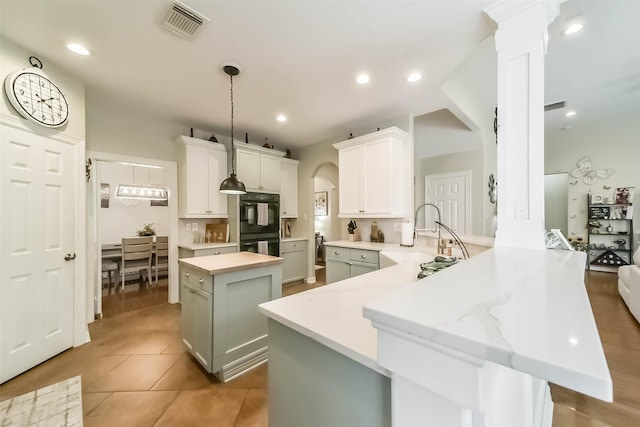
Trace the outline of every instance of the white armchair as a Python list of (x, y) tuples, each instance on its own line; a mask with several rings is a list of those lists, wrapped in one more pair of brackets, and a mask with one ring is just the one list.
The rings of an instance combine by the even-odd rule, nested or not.
[(635, 252), (633, 257), (632, 264), (624, 266), (618, 268), (618, 290), (622, 298), (637, 321), (640, 322), (640, 247)]

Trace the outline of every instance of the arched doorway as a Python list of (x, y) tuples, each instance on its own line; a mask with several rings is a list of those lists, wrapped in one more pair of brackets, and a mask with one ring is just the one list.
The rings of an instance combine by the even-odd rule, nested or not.
[(338, 217), (338, 167), (333, 163), (323, 163), (317, 167), (311, 178), (314, 191), (313, 204), (313, 223), (315, 239), (314, 251), (315, 269), (315, 275), (318, 281), (324, 281), (324, 242), (339, 240), (341, 236), (341, 223)]

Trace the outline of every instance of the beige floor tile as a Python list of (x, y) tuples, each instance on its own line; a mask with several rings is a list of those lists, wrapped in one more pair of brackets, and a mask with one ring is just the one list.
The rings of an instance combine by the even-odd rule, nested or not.
[(184, 343), (183, 343), (181, 335), (176, 338), (174, 342), (170, 343), (167, 348), (165, 348), (162, 352), (162, 354), (188, 354), (188, 351)]
[(179, 360), (180, 355), (132, 355), (116, 367), (101, 377), (89, 384), (87, 388), (87, 392), (124, 391), (137, 391), (150, 390), (153, 385)]
[(243, 388), (247, 389), (258, 388), (268, 388), (268, 364), (265, 363), (225, 383), (212, 384), (212, 387), (216, 387), (228, 389), (234, 389)]
[[(85, 427), (112, 427), (116, 426), (139, 427), (152, 427), (175, 398), (179, 392), (167, 391), (147, 391), (145, 392), (115, 392), (111, 394), (94, 409), (91, 413), (84, 417), (84, 423)], [(173, 424), (177, 427), (185, 424)]]
[(153, 386), (152, 390), (178, 390), (201, 389), (213, 384), (217, 384), (220, 382), (212, 375), (207, 373), (198, 362), (193, 359), (191, 355), (183, 355), (181, 359)]
[(266, 389), (250, 389), (247, 394), (237, 418), (234, 427), (268, 427), (268, 393)]
[(85, 416), (88, 414), (107, 398), (112, 394), (108, 392), (88, 393), (84, 392), (82, 396), (83, 413)]
[(196, 427), (200, 426), (232, 427), (237, 417), (248, 390), (238, 389), (230, 390), (212, 389), (210, 390), (196, 390), (182, 391), (167, 409), (154, 427), (168, 427), (183, 426)]
[(175, 342), (177, 336), (176, 332), (156, 330), (145, 331), (127, 336), (109, 350), (111, 354), (158, 354), (168, 347), (171, 343)]

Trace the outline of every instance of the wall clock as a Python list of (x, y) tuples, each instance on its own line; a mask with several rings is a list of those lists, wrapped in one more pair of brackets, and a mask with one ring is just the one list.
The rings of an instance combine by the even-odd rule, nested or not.
[(4, 88), (6, 96), (16, 111), (26, 119), (43, 126), (54, 128), (64, 125), (69, 117), (69, 110), (67, 101), (64, 95), (57, 85), (52, 82), (40, 69), (35, 67), (30, 69), (21, 70), (8, 74), (5, 80)]

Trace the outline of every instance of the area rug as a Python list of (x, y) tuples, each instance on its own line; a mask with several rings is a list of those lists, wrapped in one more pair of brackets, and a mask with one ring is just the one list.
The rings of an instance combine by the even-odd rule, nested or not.
[(5, 427), (20, 427), (27, 426), (50, 427), (69, 426), (77, 427), (83, 425), (81, 381), (80, 375), (31, 392), (0, 402), (0, 426)]

